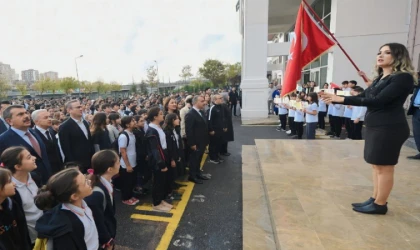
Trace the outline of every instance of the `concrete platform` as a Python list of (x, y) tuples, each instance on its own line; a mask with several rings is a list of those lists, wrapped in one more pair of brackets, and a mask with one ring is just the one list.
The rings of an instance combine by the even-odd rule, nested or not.
[[(389, 200), (389, 212), (386, 216), (360, 214), (352, 211), (351, 203), (366, 200), (372, 193), (371, 167), (363, 161), (363, 141), (339, 140), (255, 140), (262, 176), (264, 194), (268, 201), (268, 207), (277, 249), (288, 250), (302, 249), (306, 250), (319, 249), (327, 250), (356, 249), (420, 249), (420, 201), (419, 197), (420, 185), (420, 165), (418, 161), (410, 161), (405, 157), (416, 153), (412, 148), (404, 147), (401, 153), (400, 162), (396, 168), (395, 182), (394, 189)], [(249, 167), (243, 167), (244, 175), (243, 183), (244, 191), (244, 221), (251, 217), (246, 216), (245, 209), (246, 203), (252, 205), (252, 201), (245, 201), (246, 188), (249, 181), (245, 177)], [(245, 221), (244, 223), (244, 245), (253, 243), (257, 237), (245, 234)], [(260, 196), (255, 196), (255, 204), (263, 204)], [(255, 208), (255, 213), (261, 213), (259, 208)]]
[(253, 250), (257, 249), (262, 250), (275, 250), (276, 246), (274, 238), (274, 233), (268, 206), (268, 202), (261, 175), (256, 147), (254, 145), (244, 146), (242, 148), (242, 157), (243, 163), (242, 167), (243, 189), (243, 250)]

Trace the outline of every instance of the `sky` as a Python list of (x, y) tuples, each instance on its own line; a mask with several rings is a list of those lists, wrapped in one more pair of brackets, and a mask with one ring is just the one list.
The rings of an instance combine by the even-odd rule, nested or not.
[(20, 74), (22, 70), (35, 69), (40, 72), (55, 71), (59, 73), (59, 77), (76, 76), (75, 58), (83, 54), (77, 61), (80, 80), (95, 81), (99, 79), (108, 82), (115, 81), (125, 84), (131, 83), (133, 78), (136, 83), (146, 78), (146, 68), (157, 63), (160, 81), (172, 82), (180, 79), (179, 75), (184, 65), (191, 65), (194, 76), (206, 59), (217, 59), (227, 63), (233, 63), (241, 61), (241, 37), (239, 31), (239, 18), (235, 8), (237, 0), (73, 0), (0, 0), (0, 62), (8, 64)]

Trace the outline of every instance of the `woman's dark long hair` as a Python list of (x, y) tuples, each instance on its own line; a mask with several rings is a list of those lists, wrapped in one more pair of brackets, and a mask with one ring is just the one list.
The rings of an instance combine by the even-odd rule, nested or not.
[(116, 126), (117, 126), (116, 120), (117, 121), (119, 118), (120, 120), (120, 114), (118, 113), (110, 113), (108, 117), (109, 121), (109, 124)]
[(16, 173), (15, 165), (21, 165), (23, 157), (22, 152), (27, 149), (26, 148), (21, 146), (17, 146), (15, 147), (11, 147), (6, 149), (1, 155), (1, 161), (3, 164), (5, 168), (9, 169), (12, 173)]
[(175, 113), (171, 113), (166, 115), (163, 127), (164, 130), (168, 130), (171, 131), (175, 129), (175, 127), (173, 123), (178, 117), (179, 116)]
[(47, 184), (42, 187), (35, 198), (35, 203), (37, 207), (41, 210), (48, 210), (60, 203), (67, 203), (71, 201), (71, 195), (78, 192), (78, 185), (76, 181), (77, 176), (81, 173), (78, 169), (74, 168), (68, 168), (59, 172), (54, 175), (49, 179)]
[(106, 129), (106, 120), (107, 118), (105, 113), (99, 112), (94, 115), (91, 126), (91, 134), (93, 135), (99, 132), (102, 132), (105, 127)]
[(318, 97), (317, 93), (313, 92), (311, 92), (307, 95), (310, 97), (311, 97), (311, 101), (312, 103), (316, 103), (318, 106)]
[(112, 168), (119, 159), (119, 157), (115, 151), (111, 150), (107, 149), (109, 150), (102, 150), (94, 154), (91, 161), (91, 165), (93, 170), (94, 170), (94, 174), (90, 177), (92, 184), (92, 186), (96, 186), (100, 181), (100, 177), (107, 172), (108, 168)]
[[(388, 43), (383, 45), (382, 45), (379, 50), (386, 46), (390, 47), (391, 54), (393, 58), (393, 65), (392, 63), (393, 72), (406, 72), (412, 74), (416, 84), (417, 82), (417, 74), (414, 70), (414, 68), (411, 61), (409, 53), (407, 49), (403, 44), (397, 43)], [(376, 69), (378, 76), (383, 74), (383, 69), (380, 67), (376, 66)]]

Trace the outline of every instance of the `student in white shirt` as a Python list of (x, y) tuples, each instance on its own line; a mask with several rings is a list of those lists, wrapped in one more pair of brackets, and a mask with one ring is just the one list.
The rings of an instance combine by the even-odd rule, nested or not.
[(318, 124), (320, 129), (325, 130), (325, 119), (327, 112), (327, 106), (325, 102), (319, 98), (319, 95), (318, 98), (319, 101), (318, 104), (319, 105), (318, 110)]
[(121, 119), (121, 125), (124, 130), (118, 137), (118, 144), (119, 150), (121, 157), (120, 162), (121, 166), (120, 173), (120, 179), (122, 183), (121, 192), (121, 198), (123, 203), (127, 205), (135, 205), (140, 201), (133, 196), (133, 189), (135, 188), (136, 184), (137, 169), (136, 138), (133, 132), (133, 130), (137, 125), (133, 117), (131, 116), (126, 116)]
[(332, 122), (333, 130), (334, 134), (333, 137), (338, 138), (340, 138), (342, 129), (342, 117), (344, 114), (344, 106), (341, 104), (331, 104), (332, 107), (333, 105), (332, 116)]
[(92, 158), (92, 169), (91, 178), (93, 189), (93, 193), (84, 199), (91, 209), (98, 232), (101, 249), (113, 249), (114, 245), (114, 240), (116, 235), (117, 225), (117, 221), (115, 217), (115, 211), (113, 190), (113, 186), (111, 182), (113, 176), (117, 175), (119, 173), (120, 165), (119, 157), (114, 150), (103, 150), (94, 154)]
[[(288, 105), (286, 105), (286, 108), (288, 108), (288, 119), (289, 129), (286, 133), (290, 136), (292, 136), (296, 135), (296, 130), (294, 122), (295, 110)], [(296, 93), (291, 93), (289, 96), (291, 101), (296, 101)]]
[(353, 109), (353, 107), (349, 105), (345, 105), (344, 108), (344, 114), (343, 114), (347, 136), (348, 139), (352, 139), (353, 128), (353, 124), (351, 120)]
[(1, 159), (5, 168), (9, 169), (12, 173), (12, 182), (15, 182), (17, 192), (13, 198), (22, 208), (24, 212), (28, 229), (31, 244), (34, 244), (37, 237), (37, 233), (35, 229), (35, 222), (42, 216), (43, 212), (37, 208), (34, 202), (34, 199), (38, 192), (38, 187), (32, 178), (30, 172), (36, 169), (36, 157), (32, 156), (24, 147), (19, 146), (17, 147), (11, 147), (5, 150), (1, 155)]
[[(304, 114), (302, 109), (299, 109), (293, 108), (294, 112), (295, 110), (294, 123), (296, 131), (296, 135), (291, 138), (295, 139), (302, 139), (303, 131), (303, 125), (305, 121)], [(297, 95), (296, 99), (296, 103), (301, 103), (301, 99), (300, 95)]]
[(302, 111), (307, 114), (306, 115), (306, 139), (315, 139), (316, 130), (318, 122), (318, 97), (317, 93), (313, 92), (312, 92), (310, 93), (309, 93), (307, 98), (309, 105)]
[(276, 106), (278, 106), (278, 111), (280, 123), (279, 128), (278, 126), (277, 131), (286, 131), (287, 118), (288, 110), (286, 107), (286, 105), (282, 103), (280, 103)]
[(90, 180), (75, 168), (68, 168), (59, 172), (51, 177), (46, 185), (41, 188), (39, 193), (35, 198), (35, 203), (37, 207), (46, 212), (37, 220), (35, 228), (38, 233), (38, 238), (47, 238), (47, 249), (78, 249), (97, 250), (99, 247), (98, 233), (91, 209), (87, 205), (83, 199), (92, 194), (92, 189)]
[[(365, 116), (367, 109), (367, 107), (359, 106), (354, 106), (353, 109), (351, 120), (353, 124), (353, 128), (352, 139), (355, 140), (362, 140), (362, 130)], [(364, 91), (364, 89), (358, 86), (357, 86), (353, 88), (352, 93), (353, 97), (358, 95)]]

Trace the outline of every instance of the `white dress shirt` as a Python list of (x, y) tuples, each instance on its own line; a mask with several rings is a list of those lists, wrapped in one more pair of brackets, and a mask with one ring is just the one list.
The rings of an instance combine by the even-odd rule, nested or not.
[(150, 122), (149, 127), (153, 128), (157, 130), (159, 134), (160, 144), (161, 142), (162, 149), (167, 149), (166, 135), (162, 129), (162, 128), (152, 123), (151, 124)]
[(84, 123), (83, 124), (83, 119), (77, 120), (71, 117), (71, 119), (73, 119), (77, 124), (83, 132), (85, 134), (86, 138), (87, 140), (88, 138), (88, 132), (86, 127)]
[[(51, 138), (49, 138), (48, 137), (46, 133), (48, 131), (49, 133), (49, 131), (44, 129), (38, 126), (36, 126), (36, 129), (38, 129), (44, 137), (48, 140)], [(51, 135), (49, 136), (51, 137)]]
[(88, 250), (97, 250), (99, 247), (99, 238), (98, 233), (91, 209), (88, 207), (85, 201), (82, 201), (82, 208), (73, 205), (69, 203), (65, 203), (61, 205), (63, 210), (68, 210), (72, 212), (79, 218), (82, 223), (84, 227), (85, 234), (84, 235), (84, 239)]
[(31, 177), (31, 174), (28, 174), (28, 179), (26, 183), (23, 183), (16, 179), (17, 178), (12, 177), (12, 182), (16, 183), (16, 190), (18, 191), (22, 201), (22, 205), (26, 220), (28, 228), (30, 238), (32, 243), (34, 243), (37, 237), (37, 233), (35, 229), (35, 225), (37, 220), (43, 215), (43, 211), (42, 211), (34, 204), (34, 199), (38, 192), (38, 187)]

